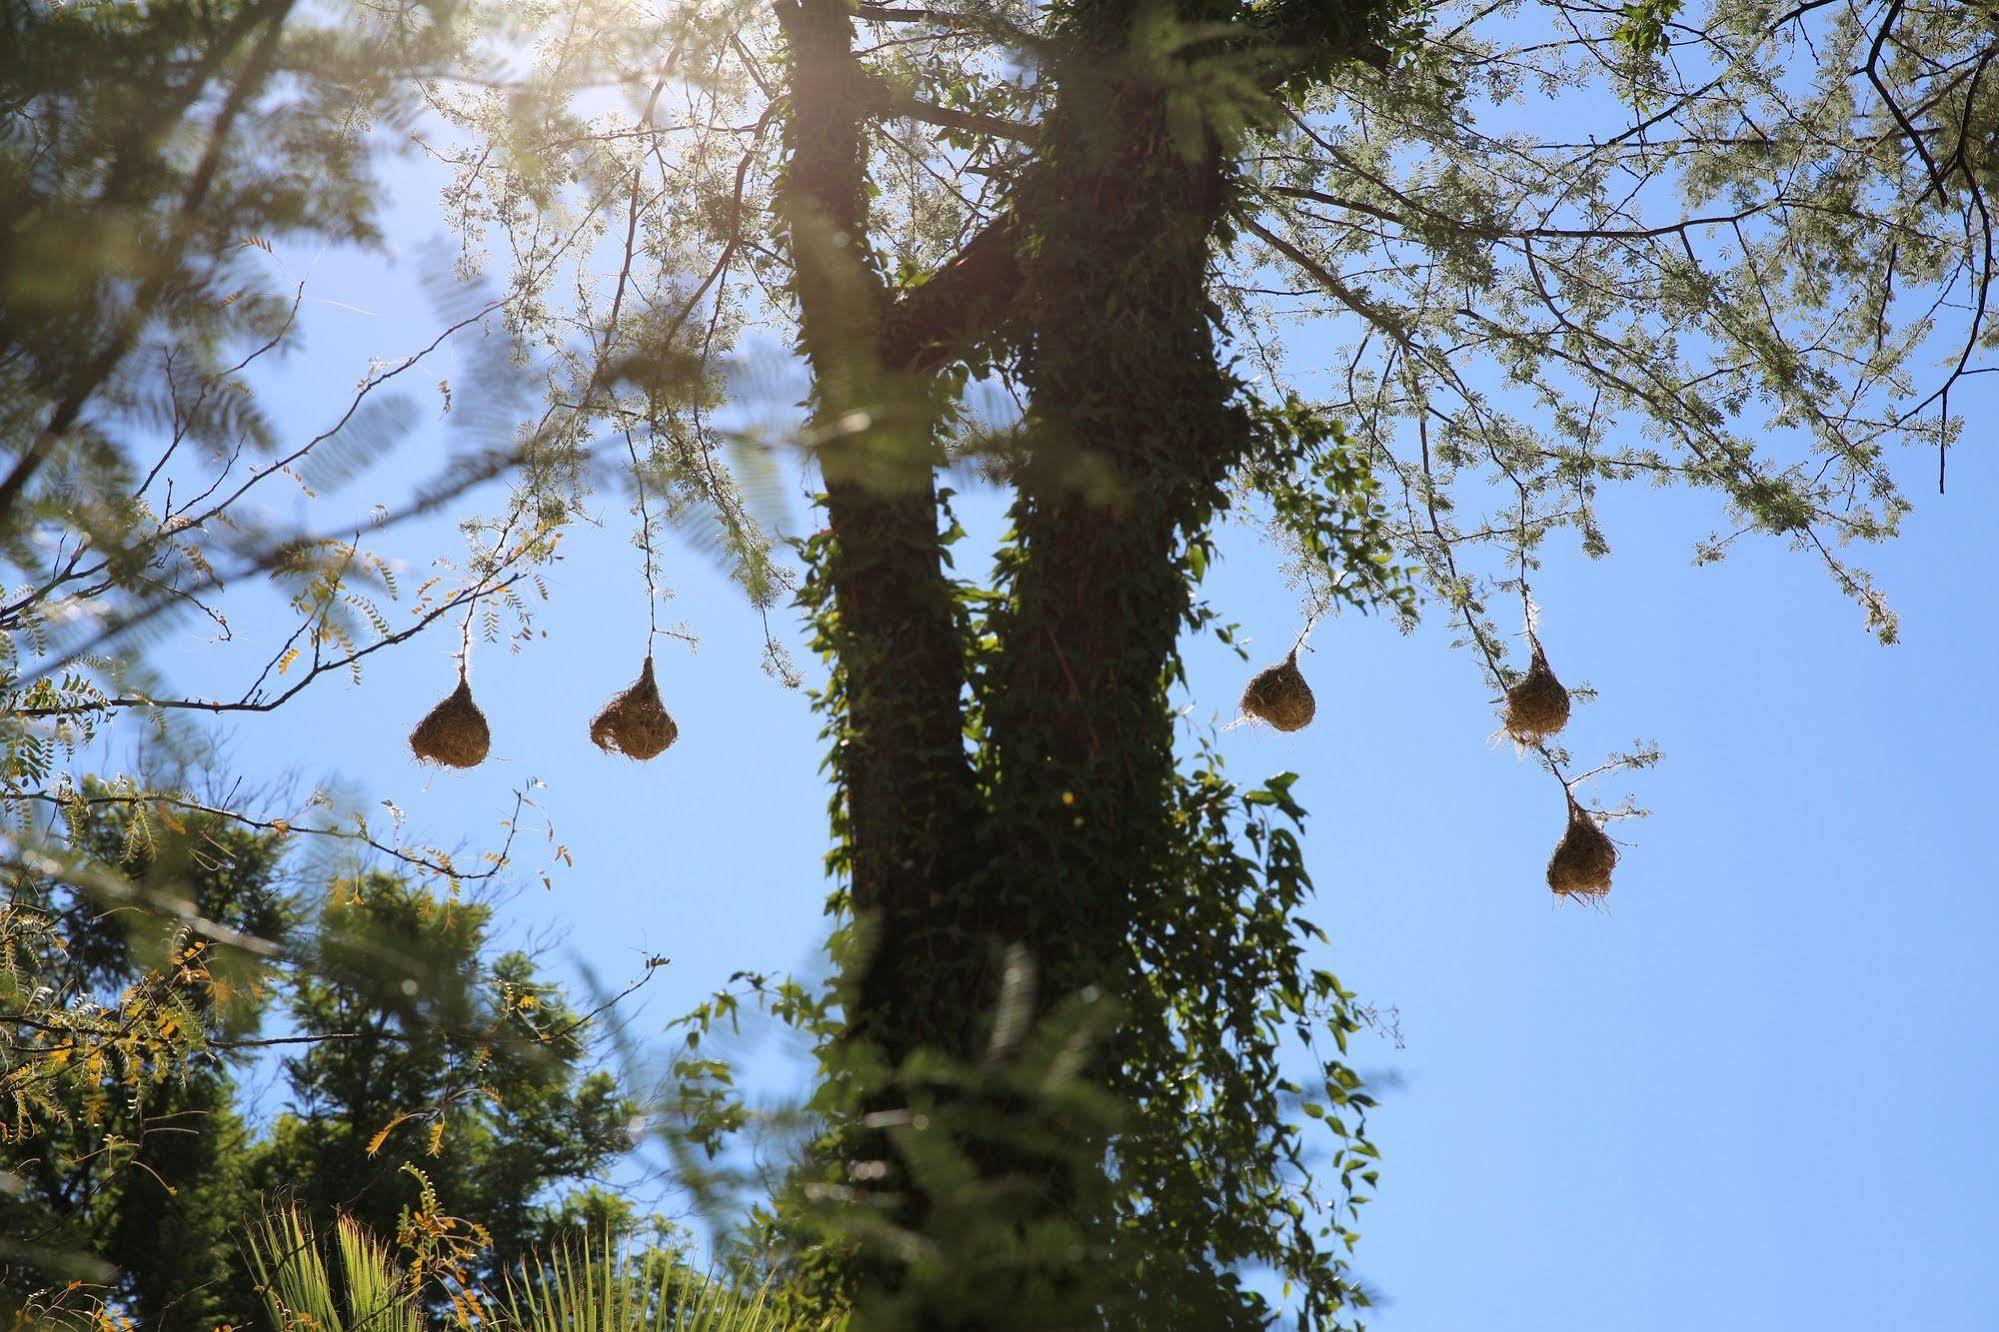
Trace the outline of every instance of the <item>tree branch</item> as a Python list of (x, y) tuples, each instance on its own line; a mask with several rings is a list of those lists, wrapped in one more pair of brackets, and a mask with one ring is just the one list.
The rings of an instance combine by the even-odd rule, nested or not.
[(925, 101), (878, 78), (875, 83), (879, 95), (876, 113), (912, 119), (943, 128), (998, 137), (1029, 145), (1039, 144), (1041, 135), (1038, 126), (989, 115), (946, 107)]
[(859, 968), (851, 1029), (895, 1052), (920, 1042), (906, 994), (917, 944), (934, 913), (935, 893), (969, 845), (971, 773), (962, 742), (964, 662), (938, 532), (935, 419), (928, 373), (948, 363), (971, 324), (947, 320), (934, 295), (913, 310), (891, 308), (886, 284), (869, 260), (865, 122), (881, 91), (854, 55), (848, 0), (787, 0), (777, 10), (792, 57), (792, 107), (785, 133), (791, 159), (778, 200), (792, 244), (802, 346), (815, 380), (814, 421), (831, 537), (824, 570), (838, 612), (826, 622), (849, 706), (843, 740), (834, 750), (852, 841), (850, 884), (854, 908), (877, 925), (873, 957)]
[(1002, 334), (1021, 275), (1017, 249), (1017, 223), (1010, 212), (992, 221), (925, 282), (906, 291), (886, 312), (881, 340), (882, 360), (891, 369), (928, 375)]

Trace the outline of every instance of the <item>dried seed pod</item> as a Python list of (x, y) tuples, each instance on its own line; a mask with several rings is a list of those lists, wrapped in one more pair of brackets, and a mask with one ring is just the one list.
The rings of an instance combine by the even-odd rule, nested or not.
[(589, 730), (591, 741), (607, 752), (617, 752), (636, 760), (648, 760), (665, 751), (677, 739), (678, 727), (664, 707), (655, 682), (653, 658), (648, 654), (637, 681), (614, 697), (592, 721)]
[(1593, 899), (1605, 896), (1610, 890), (1612, 873), (1617, 859), (1616, 847), (1590, 814), (1570, 800), (1568, 826), (1548, 865), (1547, 877), (1550, 888), (1558, 894)]
[(490, 731), (485, 716), (475, 703), (466, 678), (461, 675), (457, 688), (423, 718), (409, 736), (410, 747), (418, 759), (459, 768), (473, 768), (485, 759), (490, 749)]
[(1551, 670), (1539, 644), (1534, 642), (1529, 671), (1505, 693), (1504, 730), (1521, 745), (1538, 745), (1562, 730), (1570, 716), (1571, 702), (1568, 692)]
[(1290, 732), (1303, 728), (1314, 719), (1316, 708), (1314, 694), (1297, 667), (1297, 651), (1295, 647), (1282, 663), (1265, 669), (1252, 678), (1245, 690), (1240, 705), (1243, 713), (1264, 721), (1281, 731)]

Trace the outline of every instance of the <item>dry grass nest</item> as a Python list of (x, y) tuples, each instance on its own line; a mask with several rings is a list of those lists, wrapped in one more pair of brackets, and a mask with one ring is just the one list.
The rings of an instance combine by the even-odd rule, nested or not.
[(653, 658), (647, 656), (638, 680), (614, 697), (590, 723), (590, 738), (599, 748), (641, 761), (649, 760), (673, 745), (679, 729), (664, 707), (655, 682)]
[(1240, 705), (1245, 714), (1266, 722), (1281, 731), (1290, 732), (1301, 729), (1313, 720), (1317, 708), (1313, 692), (1297, 667), (1295, 647), (1282, 663), (1265, 669), (1252, 678), (1245, 690)]
[(1573, 897), (1594, 899), (1604, 897), (1609, 891), (1617, 854), (1615, 845), (1589, 813), (1571, 801), (1567, 828), (1549, 863), (1547, 874), (1549, 886), (1555, 893)]
[(1571, 705), (1569, 693), (1552, 671), (1536, 643), (1528, 672), (1505, 693), (1504, 729), (1517, 742), (1524, 745), (1537, 745), (1561, 731), (1569, 718)]
[(457, 688), (422, 719), (408, 737), (410, 746), (417, 759), (458, 768), (472, 768), (487, 758), (490, 747), (490, 730), (484, 714), (475, 703), (467, 680), (461, 675)]

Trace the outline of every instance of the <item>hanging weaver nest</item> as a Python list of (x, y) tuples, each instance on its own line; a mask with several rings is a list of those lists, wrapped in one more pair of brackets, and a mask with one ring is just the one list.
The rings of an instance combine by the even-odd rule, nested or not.
[(1617, 857), (1615, 845), (1591, 816), (1571, 799), (1568, 826), (1549, 863), (1547, 873), (1549, 886), (1555, 893), (1577, 898), (1596, 899), (1608, 894)]
[(1568, 692), (1551, 670), (1540, 646), (1536, 640), (1528, 672), (1507, 691), (1505, 697), (1504, 730), (1520, 745), (1538, 745), (1562, 730), (1570, 716), (1571, 702)]
[(672, 746), (678, 734), (678, 727), (664, 707), (655, 682), (653, 659), (649, 654), (636, 682), (613, 698), (590, 723), (590, 738), (599, 748), (641, 761), (649, 760)]
[(1296, 666), (1297, 651), (1295, 647), (1282, 663), (1265, 669), (1252, 678), (1244, 692), (1240, 705), (1245, 714), (1266, 722), (1281, 731), (1290, 732), (1301, 729), (1314, 719), (1316, 708), (1313, 692)]
[(486, 718), (474, 701), (467, 679), (461, 674), (457, 688), (422, 719), (409, 736), (410, 747), (418, 759), (458, 768), (473, 768), (486, 758), (490, 748), (490, 732)]

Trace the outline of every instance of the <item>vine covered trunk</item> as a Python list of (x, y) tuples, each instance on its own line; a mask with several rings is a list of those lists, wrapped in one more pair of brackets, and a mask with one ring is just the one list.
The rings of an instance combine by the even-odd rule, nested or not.
[[(926, 283), (897, 291), (868, 246), (867, 118), (881, 95), (857, 59), (845, 0), (795, 0), (779, 8), (794, 66), (783, 210), (796, 266), (802, 349), (814, 373), (814, 440), (825, 483), (826, 530), (810, 545), (807, 598), (832, 675), (826, 697), (846, 931), (842, 1034), (828, 1056), (835, 1131), (819, 1156), (818, 1196), (863, 1203), (859, 1256), (842, 1274), (865, 1325), (930, 1327), (1081, 1326), (1252, 1326), (1260, 1301), (1232, 1293), (1163, 1311), (1169, 1276), (1138, 1278), (1151, 1256), (1120, 1231), (1116, 1181), (1178, 1170), (1174, 1109), (1134, 1132), (1164, 1059), (1133, 1057), (1131, 1031), (1170, 1048), (1150, 947), (1176, 923), (1156, 919), (1189, 865), (1169, 695), (1197, 572), (1191, 555), (1257, 435), (1217, 347), (1209, 271), (1234, 184), (1227, 140), (1190, 89), (1183, 58), (1127, 5), (1076, 6), (1063, 35), (1054, 99), (1005, 216)], [(1016, 496), (990, 591), (970, 591), (949, 575), (950, 515), (935, 481), (942, 421), (972, 352), (1006, 364), (1028, 399), (1010, 472)], [(924, 1273), (926, 1242), (942, 1232), (960, 1235), (951, 1270)], [(1153, 1224), (1199, 1226), (1204, 1203), (1181, 1215), (1160, 1201)], [(1067, 1087), (1050, 1070), (1067, 1058), (1080, 1079)], [(853, 1211), (835, 1232), (853, 1244)]]

